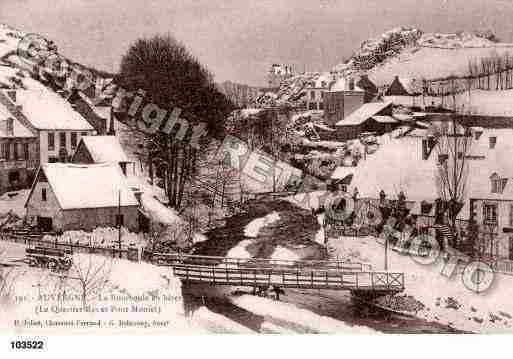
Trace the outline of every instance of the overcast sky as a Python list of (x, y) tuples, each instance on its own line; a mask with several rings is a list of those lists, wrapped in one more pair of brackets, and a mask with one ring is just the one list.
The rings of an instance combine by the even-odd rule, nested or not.
[(54, 40), (63, 54), (77, 61), (109, 71), (117, 71), (121, 57), (131, 42), (140, 37), (169, 32), (186, 44), (189, 48), (214, 74), (216, 81), (229, 80), (257, 85), (264, 85), (266, 72), (272, 63), (290, 63), (298, 70), (327, 70), (351, 54), (361, 41), (399, 25), (414, 26), (426, 31), (454, 32), (458, 31), (490, 28), (503, 40), (513, 42), (513, 1), (507, 0), (285, 0), (258, 1), (250, 0), (8, 0), (0, 0), (0, 21), (28, 32), (38, 32)]

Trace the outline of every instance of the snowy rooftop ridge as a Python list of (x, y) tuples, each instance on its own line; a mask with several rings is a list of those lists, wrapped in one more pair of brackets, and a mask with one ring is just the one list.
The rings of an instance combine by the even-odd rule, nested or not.
[(122, 148), (117, 136), (83, 136), (77, 148), (85, 146), (95, 163), (115, 163), (130, 162), (130, 161)]
[(376, 115), (383, 110), (388, 107), (392, 105), (392, 102), (373, 102), (371, 103), (367, 103), (363, 105), (355, 111), (345, 118), (337, 123), (336, 122), (336, 126), (357, 125), (361, 124), (369, 118)]
[[(138, 206), (138, 202), (129, 186), (127, 181), (118, 164), (104, 164), (82, 165), (66, 163), (46, 163), (41, 166), (37, 176), (42, 171), (46, 177), (49, 184), (56, 197), (59, 204), (62, 209), (75, 209), (94, 208), (117, 207), (120, 202), (120, 206)], [(37, 182), (35, 182), (32, 188), (27, 202), (29, 201)]]
[(35, 128), (41, 130), (95, 130), (79, 113), (74, 110), (70, 104), (58, 95), (46, 89), (42, 90), (16, 90), (16, 105), (21, 105), (21, 111)]

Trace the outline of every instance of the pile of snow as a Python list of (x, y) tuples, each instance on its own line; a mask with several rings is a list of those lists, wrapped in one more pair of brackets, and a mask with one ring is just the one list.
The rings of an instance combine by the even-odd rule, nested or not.
[[(87, 298), (85, 308), (80, 298), (70, 297), (81, 294), (79, 280), (61, 277), (49, 271), (35, 268), (19, 269), (23, 272), (23, 279), (16, 282), (14, 292), (19, 296), (26, 296), (29, 300), (0, 305), (0, 328), (21, 332), (34, 333), (38, 332), (76, 334), (92, 333), (96, 334), (105, 333), (203, 333), (209, 331), (185, 317), (183, 307), (180, 281), (172, 275), (168, 268), (116, 259), (107, 262), (106, 258), (94, 255), (76, 254), (74, 258), (74, 264), (69, 274), (70, 277), (81, 277), (79, 267), (84, 274), (89, 267), (96, 271), (102, 267), (102, 280), (107, 279), (105, 285)], [(26, 326), (21, 324), (15, 329), (14, 320), (25, 321), (26, 318), (41, 322), (41, 326), (35, 324)], [(47, 321), (71, 323), (62, 325), (49, 326)], [(81, 322), (99, 322), (100, 326), (94, 325), (80, 325)], [(68, 300), (61, 300), (56, 296), (66, 293)], [(48, 312), (35, 310), (40, 306), (46, 307)], [(120, 321), (131, 321), (132, 325), (121, 325)], [(132, 306), (137, 306), (141, 311), (134, 311)], [(45, 298), (40, 298), (40, 295), (49, 295)]]
[(298, 261), (302, 259), (300, 255), (292, 250), (282, 246), (276, 246), (276, 247), (270, 258), (276, 260), (287, 260)]
[(149, 217), (154, 223), (158, 223), (164, 225), (170, 225), (183, 224), (184, 220), (177, 215), (176, 211), (166, 206), (157, 199), (147, 193), (143, 193), (140, 198), (141, 206), (143, 210)]
[(279, 212), (274, 211), (269, 214), (263, 217), (256, 219), (252, 221), (245, 227), (244, 232), (245, 237), (251, 237), (255, 238), (258, 236), (260, 229), (277, 221), (280, 219)]
[(236, 246), (230, 249), (226, 255), (226, 257), (231, 258), (235, 258), (248, 259), (252, 257), (252, 255), (247, 251), (246, 247), (252, 243), (252, 241), (250, 240), (244, 240), (240, 242), (236, 245)]
[[(451, 271), (452, 266), (444, 261), (441, 256), (433, 263), (429, 265), (420, 264), (418, 258), (400, 254), (389, 250), (388, 263), (390, 272), (403, 272), (405, 277), (405, 290), (402, 295), (411, 296), (422, 303), (425, 307), (414, 314), (420, 318), (448, 325), (461, 330), (476, 332), (511, 332), (513, 321), (513, 303), (510, 299), (513, 286), (513, 276), (495, 273), (494, 282), (488, 290), (481, 293), (474, 292), (465, 286), (462, 279), (461, 270)], [(330, 247), (334, 249), (337, 256), (343, 260), (349, 259), (371, 264), (376, 270), (382, 269), (384, 264), (384, 247), (380, 240), (372, 237), (358, 238), (341, 237), (336, 239), (330, 239)], [(450, 277), (441, 273), (453, 273)]]
[(26, 211), (24, 206), (30, 192), (27, 188), (26, 190), (22, 190), (14, 192), (8, 192), (0, 196), (0, 215), (4, 215), (10, 212), (14, 213), (18, 216), (22, 218), (26, 215)]

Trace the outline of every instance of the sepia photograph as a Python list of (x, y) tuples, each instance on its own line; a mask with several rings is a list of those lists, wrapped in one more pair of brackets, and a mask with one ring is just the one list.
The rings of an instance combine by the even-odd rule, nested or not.
[(513, 2), (466, 0), (321, 0), (317, 1), (149, 0), (144, 2), (104, 0), (0, 0), (0, 336), (5, 336), (7, 352), (45, 351), (52, 336), (161, 336), (220, 334), (250, 334), (253, 346), (261, 344), (259, 334), (297, 334), (335, 334), (334, 343), (355, 334), (391, 337), (400, 334), (453, 334), (513, 334), (513, 23)]

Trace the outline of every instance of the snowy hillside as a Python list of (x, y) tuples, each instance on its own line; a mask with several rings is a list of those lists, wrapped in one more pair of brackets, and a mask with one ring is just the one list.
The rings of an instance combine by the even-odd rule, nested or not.
[(463, 32), (455, 34), (426, 33), (414, 28), (399, 27), (386, 32), (380, 36), (364, 41), (351, 59), (347, 62), (335, 66), (332, 71), (340, 74), (361, 73), (367, 73), (372, 81), (378, 86), (388, 84), (393, 80), (394, 76), (422, 78), (429, 79), (445, 77), (452, 75), (464, 75), (468, 70), (469, 60), (474, 60), (488, 56), (492, 53), (502, 54), (506, 52), (513, 52), (513, 44), (497, 43), (487, 39), (494, 37), (489, 34), (487, 36)]

